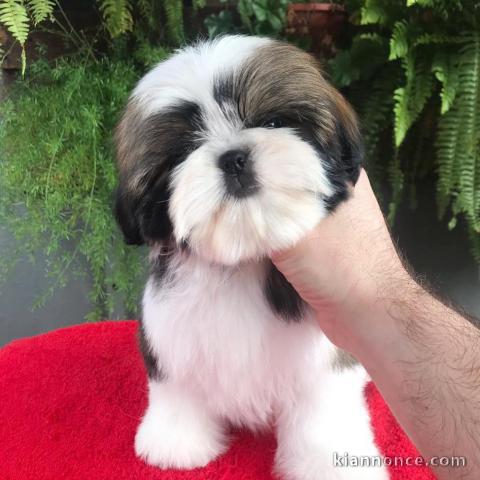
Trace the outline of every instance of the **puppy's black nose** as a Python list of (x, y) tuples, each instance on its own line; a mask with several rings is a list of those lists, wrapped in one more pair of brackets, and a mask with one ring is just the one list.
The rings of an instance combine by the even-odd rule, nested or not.
[(222, 154), (219, 158), (218, 163), (221, 170), (230, 175), (237, 175), (241, 174), (244, 170), (248, 159), (249, 153), (243, 150), (231, 150)]

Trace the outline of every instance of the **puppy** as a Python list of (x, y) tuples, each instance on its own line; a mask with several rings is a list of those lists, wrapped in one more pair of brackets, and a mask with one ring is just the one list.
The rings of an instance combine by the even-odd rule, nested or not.
[(115, 213), (128, 243), (150, 246), (151, 273), (144, 291), (140, 341), (148, 373), (149, 404), (135, 437), (135, 452), (148, 463), (163, 468), (190, 469), (206, 465), (228, 448), (228, 425), (259, 429), (269, 426), (276, 428), (278, 447), (274, 463), (277, 473), (291, 480), (359, 479), (380, 480), (389, 478), (384, 467), (352, 468), (335, 466), (334, 455), (378, 456), (364, 398), (365, 370), (326, 339), (311, 311), (268, 259), (270, 253), (293, 245), (348, 196), (348, 186), (356, 182), (363, 158), (355, 114), (343, 98), (325, 79), (317, 62), (308, 54), (291, 45), (264, 38), (229, 36), (184, 48), (143, 77), (131, 95), (116, 135), (120, 180)]

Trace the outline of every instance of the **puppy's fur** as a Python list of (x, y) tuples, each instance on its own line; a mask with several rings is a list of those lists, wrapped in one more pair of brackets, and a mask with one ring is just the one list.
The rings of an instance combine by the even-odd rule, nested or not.
[(355, 115), (342, 97), (325, 79), (313, 57), (288, 44), (256, 37), (228, 36), (185, 48), (149, 72), (134, 89), (116, 135), (120, 178), (116, 210), (118, 219), (128, 243), (150, 245), (151, 274), (144, 291), (141, 342), (149, 377), (149, 404), (135, 438), (136, 453), (150, 464), (162, 467), (189, 468), (204, 466), (228, 447), (227, 424), (240, 425), (254, 429), (275, 426), (278, 440), (275, 469), (292, 480), (357, 479), (380, 480), (388, 478), (385, 468), (335, 468), (333, 454), (378, 455), (363, 394), (367, 375), (363, 369), (331, 344), (319, 328), (310, 310), (267, 258), (271, 252), (291, 246), (348, 196), (348, 186), (357, 180), (362, 153)]

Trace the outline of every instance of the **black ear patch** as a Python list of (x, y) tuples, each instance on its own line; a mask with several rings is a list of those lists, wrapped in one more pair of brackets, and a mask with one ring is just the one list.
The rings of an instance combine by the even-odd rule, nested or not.
[(296, 322), (300, 321), (304, 313), (305, 303), (290, 283), (286, 279), (282, 273), (271, 263), (270, 264), (267, 274), (264, 290), (265, 297), (273, 311), (285, 320), (289, 322)]
[(120, 187), (118, 188), (115, 209), (116, 218), (123, 232), (127, 243), (139, 245), (167, 240), (171, 236), (173, 228), (168, 213), (168, 206), (170, 197), (169, 184), (171, 173), (175, 167), (184, 161), (190, 153), (200, 146), (199, 133), (205, 129), (200, 106), (191, 102), (182, 102), (144, 118), (139, 113), (140, 106), (132, 99), (117, 129), (116, 141), (120, 178)]
[(124, 235), (126, 243), (132, 245), (142, 245), (151, 241), (160, 241), (168, 239), (172, 232), (172, 225), (168, 214), (169, 192), (165, 180), (160, 180), (150, 187), (145, 189), (141, 199), (136, 199), (121, 186), (117, 189), (115, 205), (115, 217)]
[(136, 207), (134, 200), (128, 197), (130, 197), (120, 185), (117, 189), (114, 207), (114, 212), (116, 220), (120, 227), (125, 239), (125, 242), (130, 245), (141, 245), (145, 243), (141, 234), (139, 220), (137, 216)]
[(356, 130), (352, 132), (348, 130), (345, 126), (340, 123), (337, 126), (337, 134), (340, 153), (341, 158), (340, 161), (345, 171), (345, 174), (351, 184), (355, 185), (358, 179), (364, 158), (364, 148), (360, 133)]
[(162, 241), (167, 239), (171, 236), (173, 229), (171, 221), (168, 212), (168, 208), (170, 196), (166, 178), (160, 178), (157, 182), (150, 187), (146, 188), (137, 214), (139, 218), (141, 236), (147, 241)]
[(340, 203), (346, 200), (349, 195), (349, 187), (356, 184), (363, 164), (364, 151), (360, 133), (356, 124), (356, 120), (354, 116), (348, 120), (343, 116), (336, 120), (335, 130), (335, 134), (329, 145), (323, 153), (329, 158), (326, 164), (326, 173), (335, 193), (324, 200), (328, 210), (331, 211)]

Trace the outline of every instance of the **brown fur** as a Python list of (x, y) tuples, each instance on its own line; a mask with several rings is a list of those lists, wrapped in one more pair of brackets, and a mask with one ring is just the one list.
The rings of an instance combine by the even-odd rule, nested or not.
[(186, 152), (181, 150), (192, 149), (195, 142), (192, 122), (199, 121), (195, 117), (195, 113), (186, 114), (180, 110), (174, 107), (152, 115), (145, 119), (141, 112), (141, 106), (136, 98), (131, 98), (116, 132), (117, 158), (121, 180), (123, 179), (126, 190), (131, 193), (141, 193), (142, 189), (153, 176), (160, 177), (166, 174), (171, 165), (167, 165), (167, 159)]
[(313, 56), (294, 46), (285, 43), (277, 42), (272, 45), (261, 47), (238, 76), (234, 86), (238, 100), (239, 113), (246, 126), (256, 126), (270, 116), (281, 116), (282, 112), (295, 113), (298, 121), (305, 121), (318, 127), (319, 140), (328, 143), (336, 133), (337, 125), (341, 123), (349, 138), (355, 139), (359, 138), (358, 125), (355, 113), (343, 97), (323, 76), (320, 64)]

